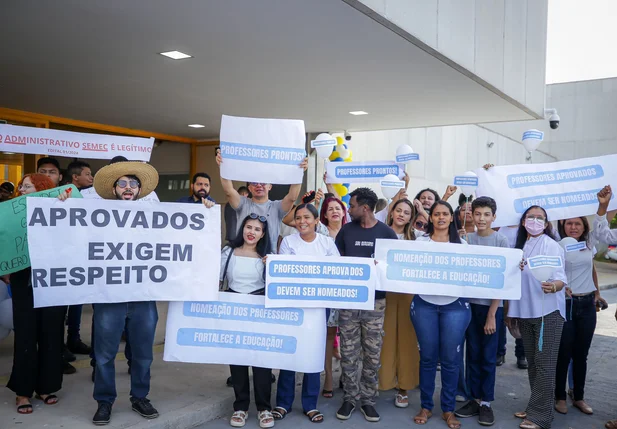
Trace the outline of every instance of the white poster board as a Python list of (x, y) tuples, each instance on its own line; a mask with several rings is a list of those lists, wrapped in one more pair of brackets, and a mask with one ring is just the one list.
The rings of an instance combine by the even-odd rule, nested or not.
[[(480, 177), (476, 195), (493, 197), (496, 201), (498, 210), (494, 227), (518, 225), (524, 211), (532, 205), (539, 205), (545, 209), (551, 221), (595, 214), (598, 206), (597, 193), (606, 185), (617, 183), (617, 155), (609, 155), (601, 157), (542, 164), (525, 164), (493, 167), (488, 170), (480, 169), (474, 171)], [(609, 205), (609, 210), (617, 209), (617, 202), (613, 197)]]
[(75, 158), (98, 159), (111, 159), (117, 156), (123, 156), (130, 160), (141, 161), (149, 161), (153, 147), (154, 138), (144, 138), (75, 132), (42, 128), (0, 124), (0, 151), (13, 152), (27, 154), (39, 154), (47, 156), (57, 156)]
[(517, 300), (521, 298), (521, 273), (519, 265), (523, 255), (521, 250), (507, 248), (421, 241), (377, 239), (375, 253), (380, 280), (378, 289), (393, 292), (475, 298)]
[(368, 162), (326, 162), (327, 183), (337, 184), (342, 183), (379, 183), (381, 179), (390, 174), (396, 175), (400, 180), (404, 177), (405, 171), (403, 164), (398, 164), (393, 161), (372, 161)]
[(131, 201), (69, 199), (64, 202), (53, 198), (27, 198), (27, 231), (32, 270), (32, 281), (35, 307), (97, 303), (144, 301), (176, 301), (217, 299), (219, 286), (220, 257), (220, 205), (207, 210), (203, 205), (167, 203), (138, 204)]
[(180, 362), (240, 365), (289, 370), (308, 373), (323, 372), (326, 335), (325, 309), (300, 309), (296, 308), (268, 309), (264, 308), (264, 297), (251, 295), (221, 292), (217, 301), (209, 302), (174, 302), (169, 305), (167, 319), (164, 360)]
[(226, 179), (247, 182), (255, 182), (275, 184), (297, 184), (302, 183), (304, 172), (300, 166), (306, 156), (304, 122), (299, 120), (245, 118), (222, 115), (220, 138), (220, 147), (223, 160), (220, 171), (222, 177)]
[(290, 307), (313, 308), (330, 308), (374, 310), (374, 296), (376, 279), (373, 262), (364, 258), (342, 257), (320, 257), (301, 255), (269, 255), (267, 259), (266, 276), (266, 299), (265, 303), (267, 308)]

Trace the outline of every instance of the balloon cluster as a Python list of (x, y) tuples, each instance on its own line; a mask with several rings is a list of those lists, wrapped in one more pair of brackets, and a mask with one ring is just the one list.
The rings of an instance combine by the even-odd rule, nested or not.
[[(334, 148), (333, 153), (329, 156), (329, 160), (333, 162), (352, 162), (352, 151), (348, 149), (347, 145), (342, 137), (336, 137), (337, 144)], [(349, 193), (349, 189), (350, 183), (344, 184), (335, 184), (334, 187), (335, 190), (345, 205), (348, 206), (350, 198)]]
[(10, 296), (8, 286), (0, 279), (0, 341), (9, 335), (13, 328), (12, 305), (12, 300)]

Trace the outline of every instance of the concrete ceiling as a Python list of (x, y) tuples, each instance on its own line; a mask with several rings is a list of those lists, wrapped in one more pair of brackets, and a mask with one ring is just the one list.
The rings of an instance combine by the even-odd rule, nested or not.
[[(491, 91), (412, 44), (341, 0), (84, 0), (2, 0), (0, 88), (0, 106), (75, 119), (196, 138), (218, 138), (221, 114), (259, 117), (304, 119), (307, 131), (374, 130), (466, 123), (533, 119), (528, 114), (506, 101), (498, 91)], [(156, 53), (178, 49), (195, 57), (187, 60), (172, 61)], [(365, 110), (370, 115), (353, 117), (348, 111)], [(201, 129), (187, 128), (194, 123), (206, 125)]]

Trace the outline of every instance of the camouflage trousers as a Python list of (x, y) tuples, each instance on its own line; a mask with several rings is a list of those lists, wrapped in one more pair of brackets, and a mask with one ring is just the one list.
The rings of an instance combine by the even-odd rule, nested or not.
[[(344, 400), (355, 404), (359, 399), (362, 405), (375, 405), (378, 388), (378, 373), (380, 365), (380, 357), (383, 338), (383, 327), (386, 299), (375, 300), (375, 310), (339, 310), (339, 322), (342, 377), (344, 392)], [(362, 367), (360, 375), (360, 360), (362, 356)]]

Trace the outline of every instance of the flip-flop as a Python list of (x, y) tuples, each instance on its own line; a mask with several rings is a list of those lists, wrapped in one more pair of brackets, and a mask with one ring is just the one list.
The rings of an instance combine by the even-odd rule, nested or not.
[(323, 414), (318, 411), (320, 410), (315, 409), (305, 413), (305, 414), (312, 423), (323, 423), (324, 419), (324, 418)]
[(53, 394), (49, 394), (43, 399), (41, 395), (36, 395), (36, 399), (38, 399), (42, 401), (47, 405), (56, 405), (54, 404), (58, 403), (58, 398), (57, 396)]
[(517, 418), (522, 419), (526, 419), (527, 415), (528, 414), (524, 411), (520, 411), (522, 412), (518, 412), (514, 413), (514, 416)]
[(328, 398), (329, 399), (334, 397), (333, 392), (332, 390), (328, 390), (324, 389), (323, 391), (322, 389), (322, 395), (324, 398)]
[[(31, 403), (26, 403), (28, 404), (17, 405), (17, 413), (22, 414), (31, 414), (33, 411), (33, 407)], [(16, 402), (18, 401), (18, 398), (17, 397)]]
[(413, 419), (415, 424), (422, 425), (426, 424), (428, 420), (432, 417), (432, 412), (427, 409), (421, 409), (418, 413)]
[(285, 418), (288, 413), (288, 411), (281, 407), (276, 407), (272, 410), (272, 414), (274, 418), (274, 420), (281, 420)]

